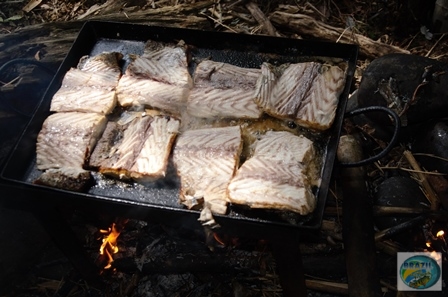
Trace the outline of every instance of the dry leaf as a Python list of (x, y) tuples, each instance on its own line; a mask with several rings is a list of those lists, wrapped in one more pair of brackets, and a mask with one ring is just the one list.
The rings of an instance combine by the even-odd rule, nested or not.
[(27, 13), (29, 12), (39, 5), (42, 1), (43, 0), (30, 0), (27, 5), (26, 5), (21, 9)]

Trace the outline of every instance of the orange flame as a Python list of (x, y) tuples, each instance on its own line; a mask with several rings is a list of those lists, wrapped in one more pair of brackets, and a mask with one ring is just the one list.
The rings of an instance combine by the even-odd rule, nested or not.
[(117, 230), (117, 225), (113, 222), (112, 225), (108, 230), (100, 230), (100, 232), (106, 236), (103, 238), (101, 247), (100, 248), (100, 255), (105, 255), (107, 258), (107, 264), (104, 268), (104, 269), (108, 269), (112, 267), (112, 264), (114, 260), (113, 258), (113, 254), (116, 254), (119, 250), (117, 243), (117, 239), (121, 232)]
[(443, 237), (444, 236), (444, 232), (445, 231), (441, 230), (437, 232), (436, 237)]

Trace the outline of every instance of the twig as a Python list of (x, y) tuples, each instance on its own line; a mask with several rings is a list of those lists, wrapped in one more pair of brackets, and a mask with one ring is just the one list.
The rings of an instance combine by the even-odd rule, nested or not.
[(239, 33), (239, 32), (224, 24), (218, 20), (202, 12), (198, 13), (201, 15), (203, 15), (210, 19), (216, 23), (233, 32), (234, 33)]
[(21, 3), (25, 1), (23, 0), (18, 0), (14, 1), (9, 1), (1, 2), (0, 4), (12, 4)]
[(420, 181), (425, 193), (428, 200), (430, 201), (431, 205), (431, 210), (437, 210), (439, 207), (439, 203), (440, 205), (439, 199), (437, 195), (430, 184), (429, 183), (426, 177), (422, 172), (421, 168), (410, 151), (406, 150), (403, 154), (413, 169), (417, 171), (416, 173)]
[(418, 34), (417, 32), (409, 42), (406, 47), (403, 48), (407, 50), (409, 47), (410, 47), (412, 43), (415, 39), (420, 33), (419, 31)]
[(414, 156), (422, 156), (434, 158), (442, 160), (448, 162), (448, 159), (438, 156), (432, 154), (420, 153), (413, 153)]
[(440, 37), (431, 48), (427, 53), (425, 56), (425, 57), (429, 57), (430, 55), (434, 49), (444, 37), (445, 37), (446, 33), (443, 33)]
[(383, 167), (378, 167), (378, 169), (383, 170), (383, 169), (394, 170), (402, 170), (408, 172), (415, 173), (419, 173), (429, 175), (444, 176), (448, 174), (444, 173), (436, 172), (431, 172), (420, 170), (415, 170), (398, 166), (381, 166)]
[(385, 286), (384, 287), (393, 291), (397, 291), (397, 290), (396, 286), (394, 286), (383, 280), (380, 280), (381, 285)]

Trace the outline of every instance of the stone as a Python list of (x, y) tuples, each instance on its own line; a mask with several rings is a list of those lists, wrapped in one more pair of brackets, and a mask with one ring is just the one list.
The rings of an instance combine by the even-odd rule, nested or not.
[[(448, 68), (448, 64), (432, 59), (414, 55), (404, 54), (392, 54), (383, 56), (372, 61), (364, 72), (360, 84), (357, 96), (359, 107), (365, 107), (378, 105), (383, 106), (388, 106), (400, 115), (401, 113), (402, 126), (406, 126), (419, 123), (425, 122), (431, 119), (439, 119), (448, 116)], [(386, 115), (374, 112), (366, 115), (379, 124), (390, 125), (390, 121)]]

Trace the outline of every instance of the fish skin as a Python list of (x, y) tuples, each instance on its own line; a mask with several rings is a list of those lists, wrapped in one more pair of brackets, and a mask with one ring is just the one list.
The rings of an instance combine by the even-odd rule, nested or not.
[(173, 161), (181, 180), (181, 188), (180, 193), (181, 201), (185, 202), (190, 199), (202, 199), (210, 206), (213, 213), (225, 213), (228, 198), (227, 191), (227, 187), (237, 168), (242, 147), (242, 140), (241, 129), (238, 125), (231, 127), (209, 128), (185, 131), (178, 136), (173, 153)]
[(254, 144), (255, 148), (252, 157), (245, 161), (235, 174), (228, 187), (229, 201), (236, 204), (247, 205), (253, 208), (263, 208), (292, 211), (304, 215), (311, 213), (314, 209), (316, 204), (316, 200), (311, 190), (307, 175), (306, 174), (307, 164), (314, 156), (314, 150), (312, 141), (303, 136), (297, 136), (289, 132), (283, 131), (268, 131)]

